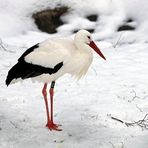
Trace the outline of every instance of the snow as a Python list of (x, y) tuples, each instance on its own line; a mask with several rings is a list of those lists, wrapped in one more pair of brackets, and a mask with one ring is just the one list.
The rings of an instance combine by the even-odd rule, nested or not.
[[(138, 1), (138, 0), (109, 0), (104, 1), (100, 0), (84, 1), (80, 0), (68, 1), (62, 0), (50, 1), (42, 0), (38, 3), (34, 0), (18, 1), (20, 0), (0, 0), (0, 17), (2, 21), (0, 23), (0, 36), (2, 43), (0, 46), (0, 84), (1, 88), (0, 99), (0, 148), (43, 148), (53, 147), (72, 148), (80, 148), (84, 147), (89, 148), (124, 148), (147, 148), (148, 142), (148, 131), (137, 126), (128, 127), (121, 123), (112, 119), (111, 116), (113, 116), (127, 122), (133, 122), (142, 119), (148, 112), (148, 87), (148, 55), (147, 18), (148, 14), (147, 12), (148, 2), (145, 0)], [(63, 131), (59, 132), (53, 131), (49, 131), (45, 126), (46, 121), (44, 101), (41, 92), (43, 85), (42, 83), (33, 83), (29, 80), (6, 87), (5, 81), (8, 70), (15, 64), (22, 53), (29, 47), (48, 38), (60, 36), (70, 36), (73, 30), (84, 27), (96, 28), (93, 37), (108, 61), (104, 61), (94, 53), (94, 60), (86, 76), (78, 82), (68, 75), (63, 76), (56, 82), (54, 104), (55, 110), (54, 114), (56, 122), (62, 124)], [(74, 9), (69, 15), (65, 15), (62, 19), (65, 20), (66, 24), (58, 28), (58, 33), (53, 35), (40, 32), (35, 26), (31, 17), (32, 12), (49, 7), (53, 7), (60, 2), (62, 4), (67, 3)], [(128, 17), (132, 17), (137, 27), (135, 31), (116, 32), (117, 27)], [(93, 13), (99, 14), (99, 18), (97, 22), (90, 22), (84, 16)]]

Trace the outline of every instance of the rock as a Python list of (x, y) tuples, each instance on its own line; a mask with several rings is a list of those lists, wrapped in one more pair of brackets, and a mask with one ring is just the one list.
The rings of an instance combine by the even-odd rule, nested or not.
[(128, 25), (123, 25), (119, 26), (119, 27), (117, 31), (122, 31), (131, 30), (135, 30), (135, 27)]
[(122, 22), (124, 23), (118, 27), (117, 31), (122, 31), (135, 30), (136, 28), (136, 22), (134, 22), (132, 18), (129, 18), (124, 21), (126, 22)]
[(58, 31), (56, 30), (57, 28), (58, 27), (64, 24), (65, 23), (61, 20), (61, 16), (66, 13), (68, 12), (69, 8), (65, 6), (60, 6), (62, 7), (57, 7), (53, 9), (44, 10), (40, 12), (38, 12), (32, 15), (33, 19), (34, 17), (35, 23), (41, 31), (43, 31), (49, 33), (55, 33)]
[(94, 29), (86, 29), (88, 32), (93, 33), (94, 31)]
[(126, 21), (126, 23), (129, 23), (134, 22), (132, 18), (128, 18)]
[(94, 14), (86, 16), (87, 19), (91, 21), (95, 21), (93, 22), (97, 21), (98, 17), (98, 15)]
[[(87, 30), (88, 32), (93, 33), (94, 32), (94, 29), (86, 29), (86, 28), (83, 28), (84, 29)], [(77, 33), (79, 31), (79, 29), (73, 30), (73, 33)], [(82, 29), (82, 28), (81, 28)]]

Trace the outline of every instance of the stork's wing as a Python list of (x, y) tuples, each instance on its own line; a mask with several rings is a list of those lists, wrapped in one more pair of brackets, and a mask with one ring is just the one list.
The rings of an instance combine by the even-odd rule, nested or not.
[(7, 76), (6, 83), (8, 86), (11, 82), (11, 81), (15, 79), (15, 80), (19, 78), (24, 79), (25, 79), (38, 76), (42, 74), (53, 74), (57, 72), (63, 65), (63, 62), (61, 62), (54, 66), (54, 68), (46, 68), (42, 66), (31, 64), (26, 62), (22, 60), (21, 61), (17, 61), (19, 62), (13, 66), (9, 71)]
[(60, 70), (63, 65), (64, 62), (62, 61), (65, 61), (66, 56), (58, 54), (57, 56), (56, 52), (49, 52), (49, 53), (41, 51), (32, 51), (32, 52), (28, 54), (24, 57), (22, 57), (19, 59), (17, 64), (12, 67), (9, 71), (7, 76), (6, 83), (8, 85), (10, 84), (12, 80), (20, 78), (23, 79), (25, 79), (38, 76), (42, 74), (53, 74)]
[[(6, 83), (8, 85), (10, 84), (12, 80), (20, 78), (24, 79), (38, 76), (42, 74), (53, 74), (57, 72), (71, 59), (72, 51), (75, 50), (75, 47), (71, 41), (63, 40), (54, 40), (52, 41), (48, 40), (41, 43), (39, 43), (33, 46), (24, 52), (20, 58), (18, 59), (18, 63), (12, 67), (9, 71), (7, 76)], [(71, 50), (67, 50), (69, 46)]]
[(24, 61), (27, 63), (34, 64), (32, 65), (37, 65), (47, 68), (53, 68), (59, 63), (63, 62), (63, 64), (67, 62), (70, 58), (70, 54), (67, 50), (61, 49), (57, 49), (59, 50), (51, 51), (45, 51), (35, 50), (24, 57)]

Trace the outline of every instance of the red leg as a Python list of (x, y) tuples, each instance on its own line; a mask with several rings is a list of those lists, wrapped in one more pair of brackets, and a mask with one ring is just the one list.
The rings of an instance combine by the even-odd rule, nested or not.
[(51, 115), (50, 113), (51, 117), (50, 115), (51, 119), (49, 123), (48, 122), (46, 126), (51, 130), (55, 130), (60, 131), (63, 129), (59, 129), (58, 126), (61, 126), (56, 124), (53, 122), (53, 103), (54, 89), (55, 82), (54, 80), (51, 84), (51, 87), (49, 92), (50, 94), (50, 109), (51, 113), (50, 111)]
[(46, 88), (47, 90), (47, 83), (45, 83), (43, 89), (42, 88), (42, 93), (44, 97), (46, 110), (47, 118), (47, 123), (51, 122), (49, 117), (49, 113), (48, 102)]
[(51, 121), (53, 124), (53, 98), (54, 94), (54, 90), (51, 86), (49, 93), (50, 93), (50, 103), (51, 115)]

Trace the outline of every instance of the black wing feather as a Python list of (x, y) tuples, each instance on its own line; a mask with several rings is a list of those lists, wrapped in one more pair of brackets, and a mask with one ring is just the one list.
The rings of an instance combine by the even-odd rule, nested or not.
[(26, 50), (21, 56), (18, 60), (19, 61), (24, 60), (24, 57), (33, 51), (37, 48), (39, 47), (39, 43), (35, 45)]
[(38, 65), (34, 65), (30, 63), (25, 62), (24, 60), (21, 60), (9, 70), (6, 81), (7, 87), (10, 84), (13, 79), (15, 79), (20, 78), (25, 79), (38, 76), (42, 74), (50, 74), (50, 75), (55, 73), (63, 66), (63, 62), (61, 62), (54, 66), (56, 67), (52, 68), (48, 68)]

